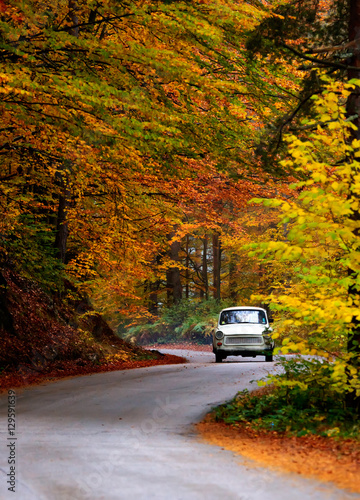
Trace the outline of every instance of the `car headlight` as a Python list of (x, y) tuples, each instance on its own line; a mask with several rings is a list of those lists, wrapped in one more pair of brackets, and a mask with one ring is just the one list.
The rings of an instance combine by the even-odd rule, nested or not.
[(218, 340), (222, 339), (224, 335), (223, 332), (219, 331), (216, 331), (215, 336), (216, 339)]

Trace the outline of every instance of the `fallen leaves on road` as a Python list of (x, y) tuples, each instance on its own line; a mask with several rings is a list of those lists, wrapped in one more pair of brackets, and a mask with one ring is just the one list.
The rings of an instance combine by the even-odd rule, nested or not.
[(48, 372), (30, 373), (17, 373), (3, 374), (0, 380), (0, 390), (4, 390), (8, 388), (25, 387), (30, 385), (53, 381), (71, 376), (87, 375), (96, 373), (120, 370), (124, 370), (159, 365), (182, 364), (187, 362), (184, 358), (177, 356), (168, 354), (164, 354), (155, 359), (133, 360), (124, 360), (98, 365), (91, 363), (81, 365), (77, 365), (75, 361), (64, 361), (57, 367)]
[(209, 414), (204, 420), (197, 425), (197, 429), (203, 439), (212, 444), (217, 445), (251, 459), (258, 463), (272, 469), (299, 474), (327, 482), (331, 482), (342, 488), (355, 492), (360, 493), (360, 442), (350, 439), (338, 441), (333, 438), (328, 438), (314, 435), (299, 437), (290, 437), (274, 432), (257, 431), (247, 428), (245, 424), (234, 426), (220, 422), (215, 422), (213, 415)]
[(165, 344), (158, 344), (158, 343), (145, 346), (143, 347), (154, 349), (160, 349), (158, 350), (167, 349), (176, 349), (196, 351), (203, 352), (212, 352), (212, 344), (208, 343), (209, 344), (199, 344), (193, 343), (189, 341), (184, 341), (182, 342), (177, 342)]

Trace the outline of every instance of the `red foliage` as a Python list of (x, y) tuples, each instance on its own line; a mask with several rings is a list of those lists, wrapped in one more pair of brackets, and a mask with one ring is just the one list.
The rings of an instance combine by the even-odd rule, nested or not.
[(23, 277), (10, 269), (2, 270), (3, 287), (0, 291), (2, 300), (0, 304), (0, 388), (19, 387), (43, 381), (77, 375), (163, 364), (182, 363), (184, 359), (147, 351), (139, 347), (129, 344), (117, 337), (101, 317), (92, 310), (84, 297), (65, 307), (59, 298), (50, 297), (35, 283)]

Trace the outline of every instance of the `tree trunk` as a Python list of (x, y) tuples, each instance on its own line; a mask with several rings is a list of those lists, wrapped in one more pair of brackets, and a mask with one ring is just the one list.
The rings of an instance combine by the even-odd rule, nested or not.
[(221, 248), (219, 234), (214, 232), (213, 237), (213, 296), (216, 300), (220, 300), (221, 296)]
[(146, 283), (145, 288), (145, 292), (148, 292), (148, 312), (156, 316), (158, 315), (158, 295), (160, 287), (160, 282), (158, 279), (157, 281), (148, 283)]
[(68, 205), (67, 198), (67, 191), (68, 190), (64, 189), (64, 194), (59, 195), (59, 200), (56, 227), (55, 247), (58, 251), (58, 257), (64, 264), (66, 257), (67, 241), (69, 232), (68, 228), (68, 224), (66, 218), (66, 209)]
[(77, 37), (79, 36), (79, 21), (76, 13), (78, 9), (78, 7), (77, 2), (73, 0), (69, 0), (68, 5), (69, 10), (68, 17), (69, 20), (72, 25), (69, 30), (69, 32), (72, 36)]
[(203, 285), (204, 285), (203, 294), (202, 293), (204, 299), (208, 300), (209, 296), (208, 283), (208, 273), (207, 258), (208, 238), (206, 234), (202, 240), (203, 244), (202, 263), (201, 273), (202, 277)]
[[(58, 251), (58, 258), (64, 263), (66, 259), (67, 243), (69, 232), (66, 213), (68, 205), (69, 195), (67, 187), (67, 173), (61, 173), (60, 184), (62, 188), (62, 192), (59, 196), (59, 201), (56, 228), (55, 247)], [(73, 36), (77, 38), (79, 37), (79, 26), (78, 28), (79, 21), (77, 15), (78, 6), (76, 0), (68, 0), (68, 20), (72, 25), (69, 29), (69, 33)]]
[(232, 300), (234, 305), (237, 299), (237, 291), (236, 270), (236, 263), (234, 255), (230, 255), (229, 268), (229, 296)]
[(13, 317), (7, 306), (7, 281), (0, 271), (0, 328), (2, 327), (6, 331), (13, 336), (17, 336), (17, 333), (15, 329)]
[(187, 235), (186, 238), (186, 261), (185, 266), (186, 264), (185, 279), (185, 296), (187, 300), (189, 297), (190, 288), (189, 284), (190, 280), (190, 273), (189, 268), (190, 264), (189, 247), (189, 235)]
[[(167, 270), (167, 299), (168, 305), (180, 303), (182, 296), (182, 287), (179, 267), (175, 265)], [(170, 246), (169, 255), (170, 259), (175, 262), (179, 262), (180, 242), (178, 241), (173, 241)], [(175, 233), (171, 233), (169, 236), (169, 240), (171, 240)]]

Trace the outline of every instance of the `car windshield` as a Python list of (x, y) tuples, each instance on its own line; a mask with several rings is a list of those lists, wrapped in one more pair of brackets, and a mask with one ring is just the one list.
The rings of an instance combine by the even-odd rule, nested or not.
[(264, 311), (258, 310), (246, 310), (240, 309), (242, 310), (234, 310), (224, 311), (221, 313), (220, 322), (221, 325), (230, 324), (248, 323), (261, 324), (266, 324), (266, 317)]

